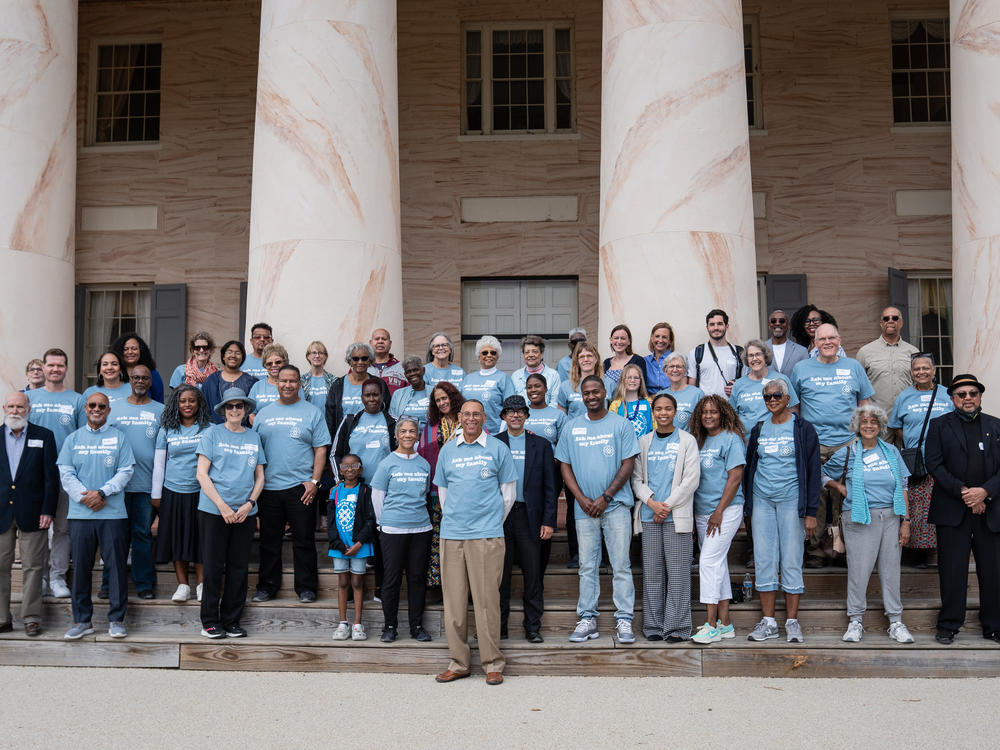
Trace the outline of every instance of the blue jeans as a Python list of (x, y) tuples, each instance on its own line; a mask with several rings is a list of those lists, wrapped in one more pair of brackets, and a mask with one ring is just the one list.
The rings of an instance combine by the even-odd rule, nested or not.
[(601, 545), (602, 531), (613, 573), (613, 600), (616, 607), (615, 618), (632, 621), (634, 609), (634, 583), (630, 567), (629, 552), (632, 534), (632, 521), (631, 508), (617, 504), (597, 518), (593, 518), (579, 511), (575, 520), (579, 549), (579, 595), (577, 613), (580, 618), (596, 618), (598, 614), (598, 603), (600, 592), (599, 568), (601, 557)]
[(805, 534), (803, 520), (798, 515), (798, 497), (776, 500), (760, 495), (755, 495), (752, 516), (752, 527), (756, 570), (756, 589), (763, 592), (777, 591), (779, 587), (778, 573), (780, 568), (781, 589), (788, 594), (802, 594), (804, 590), (802, 570)]
[[(126, 510), (129, 521), (129, 541), (131, 548), (131, 573), (138, 592), (155, 591), (156, 581), (156, 573), (153, 560), (151, 527), (152, 521), (151, 493), (126, 492), (124, 497)], [(106, 564), (102, 576), (101, 589), (107, 589), (109, 584), (109, 572)]]

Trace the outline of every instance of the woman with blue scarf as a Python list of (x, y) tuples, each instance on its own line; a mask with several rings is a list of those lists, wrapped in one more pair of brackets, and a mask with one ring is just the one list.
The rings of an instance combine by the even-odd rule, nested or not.
[(843, 494), (842, 524), (848, 567), (847, 609), (850, 622), (843, 641), (860, 642), (864, 630), (862, 621), (866, 608), (866, 591), (872, 573), (877, 562), (885, 612), (890, 624), (888, 634), (890, 639), (900, 643), (913, 643), (913, 638), (901, 619), (900, 574), (901, 547), (909, 541), (910, 523), (907, 505), (907, 480), (909, 473), (899, 451), (884, 440), (888, 429), (888, 418), (884, 410), (874, 405), (866, 405), (856, 408), (849, 427), (859, 438), (837, 451), (823, 467), (823, 483)]

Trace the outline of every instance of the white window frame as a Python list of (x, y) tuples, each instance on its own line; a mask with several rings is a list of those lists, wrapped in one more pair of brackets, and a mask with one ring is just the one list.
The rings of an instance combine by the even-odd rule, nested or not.
[[(85, 387), (96, 384), (97, 373), (95, 366), (97, 358), (106, 346), (112, 342), (103, 343), (96, 347), (91, 342), (91, 295), (96, 292), (103, 293), (144, 292), (148, 294), (149, 306), (146, 329), (152, 329), (152, 292), (154, 284), (150, 283), (116, 284), (84, 284), (85, 293), (82, 325), (83, 327), (82, 371)], [(142, 316), (137, 312), (137, 321), (136, 330), (140, 328), (138, 321)]]
[[(163, 71), (164, 67), (162, 54), (163, 42), (162, 35), (136, 35), (134, 36), (105, 36), (92, 38), (90, 42), (87, 96), (87, 106), (83, 152), (120, 152), (160, 150), (162, 141), (163, 107), (163, 94), (164, 90)], [(98, 59), (99, 47), (109, 45), (132, 45), (136, 44), (161, 44), (160, 116), (160, 139), (156, 141), (96, 143), (96, 114)]]
[[(890, 112), (890, 132), (895, 133), (917, 132), (926, 133), (933, 133), (950, 132), (952, 120), (942, 121), (897, 122), (895, 118), (892, 83), (892, 74), (898, 71), (893, 67), (892, 52), (891, 22), (898, 20), (915, 21), (933, 19), (944, 19), (949, 20), (949, 35), (950, 33), (950, 10), (946, 7), (892, 11), (889, 15), (888, 59), (889, 71), (889, 84), (888, 97)], [(950, 84), (951, 70), (950, 63), (946, 73), (949, 80), (948, 96), (950, 113), (953, 89)], [(948, 43), (949, 47), (951, 41), (949, 37)]]
[(949, 311), (952, 328), (950, 338), (951, 362), (935, 362), (938, 368), (947, 368), (954, 375), (955, 366), (954, 359), (954, 297), (955, 291), (953, 274), (950, 269), (937, 270), (907, 271), (907, 299), (909, 311), (903, 338), (921, 349), (923, 334), (922, 329), (920, 339), (912, 332), (915, 330), (911, 323), (913, 319), (919, 320), (921, 316), (921, 301), (918, 290), (917, 305), (913, 304), (910, 291), (912, 282), (917, 282), (917, 287), (919, 291), (919, 282), (930, 279), (941, 281), (948, 281), (952, 283), (952, 304)]
[(754, 122), (748, 124), (750, 130), (754, 132), (764, 132), (762, 97), (762, 81), (760, 61), (760, 45), (759, 16), (755, 14), (746, 14), (743, 18), (743, 26), (751, 26), (751, 48), (752, 70), (747, 71), (747, 75), (751, 76), (754, 102)]
[[(500, 137), (506, 136), (517, 137), (547, 135), (575, 135), (577, 131), (577, 99), (575, 45), (575, 27), (572, 21), (527, 21), (461, 24), (461, 136), (465, 138)], [(504, 130), (494, 131), (492, 127), (492, 86), (493, 82), (492, 49), (492, 35), (494, 31), (531, 30), (542, 29), (544, 37), (543, 43), (545, 87), (545, 128), (541, 130)], [(482, 118), (482, 130), (469, 131), (467, 117), (466, 81), (467, 31), (479, 31), (481, 42)], [(568, 28), (570, 36), (570, 77), (571, 91), (570, 102), (572, 127), (556, 129), (556, 91), (555, 30), (557, 29)]]

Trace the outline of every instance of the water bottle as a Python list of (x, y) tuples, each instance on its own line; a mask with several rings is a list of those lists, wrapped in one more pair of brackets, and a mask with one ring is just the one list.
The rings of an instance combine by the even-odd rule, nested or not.
[(743, 602), (748, 603), (752, 601), (753, 597), (753, 583), (750, 572), (746, 572), (743, 581)]

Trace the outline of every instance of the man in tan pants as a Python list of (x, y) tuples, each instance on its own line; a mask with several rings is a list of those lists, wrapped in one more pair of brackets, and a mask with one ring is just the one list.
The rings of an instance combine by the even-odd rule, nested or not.
[(436, 682), (445, 683), (470, 676), (471, 655), (468, 640), (468, 597), (471, 589), (479, 650), (488, 685), (501, 685), (505, 661), (500, 649), (500, 604), (499, 591), (505, 551), (503, 523), (516, 498), (517, 473), (509, 447), (482, 431), (486, 414), (480, 401), (467, 400), (459, 412), (462, 432), (442, 448), (439, 454), (435, 478), (442, 509), (440, 552), (445, 628), (451, 659), (448, 669), (436, 676)]

